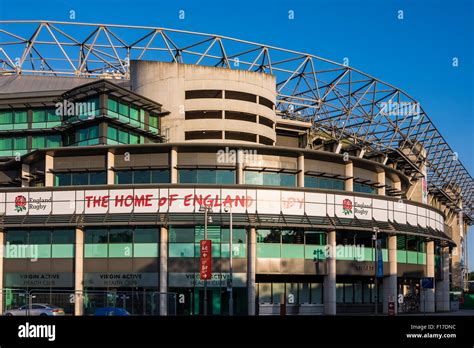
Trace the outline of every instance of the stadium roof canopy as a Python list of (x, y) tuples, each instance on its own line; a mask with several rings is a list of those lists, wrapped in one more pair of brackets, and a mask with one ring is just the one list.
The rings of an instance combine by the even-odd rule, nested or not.
[(413, 177), (422, 175), (422, 164), (426, 165), (429, 191), (453, 208), (458, 206), (461, 199), (465, 217), (471, 221), (474, 217), (474, 183), (471, 176), (417, 101), (401, 90), (358, 70), (314, 55), (236, 39), (224, 36), (153, 27), (46, 21), (0, 21), (0, 75), (25, 74), (44, 76), (68, 76), (78, 78), (94, 78), (129, 79), (129, 61), (134, 60), (150, 60), (220, 67), (268, 73), (277, 76), (277, 111), (281, 116), (311, 121), (315, 130), (323, 133), (336, 143), (349, 144), (365, 157), (397, 158), (405, 173)]

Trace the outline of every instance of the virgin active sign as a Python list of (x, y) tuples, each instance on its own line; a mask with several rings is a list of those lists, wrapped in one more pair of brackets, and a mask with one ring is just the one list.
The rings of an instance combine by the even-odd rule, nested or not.
[(225, 206), (232, 206), (233, 213), (272, 214), (323, 216), (382, 221), (394, 221), (401, 224), (419, 225), (443, 231), (444, 220), (442, 215), (432, 209), (409, 203), (376, 198), (347, 195), (274, 189), (182, 188), (137, 188), (133, 189), (65, 190), (45, 191), (0, 192), (0, 214), (13, 215), (43, 215), (143, 213), (186, 213), (199, 212), (199, 208), (203, 205), (211, 206), (214, 212), (223, 212)]

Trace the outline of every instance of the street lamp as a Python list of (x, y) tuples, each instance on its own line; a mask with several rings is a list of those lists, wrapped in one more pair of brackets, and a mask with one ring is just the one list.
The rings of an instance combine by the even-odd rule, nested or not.
[(229, 245), (230, 250), (229, 269), (229, 280), (230, 284), (229, 293), (229, 315), (233, 317), (233, 230), (232, 209), (232, 205), (231, 205), (224, 207), (224, 211), (230, 213), (229, 237), (230, 243), (230, 247)]
[[(212, 224), (212, 218), (210, 215), (208, 218), (208, 213), (212, 213), (212, 208), (211, 206), (201, 205), (199, 209), (199, 212), (204, 212), (205, 216), (204, 221), (204, 229), (205, 227), (204, 236), (204, 240), (207, 240), (207, 228), (208, 222)], [(203, 312), (206, 317), (207, 315), (208, 298), (207, 295), (207, 279), (204, 279), (204, 310)], [(212, 247), (210, 251), (211, 253), (212, 256)], [(211, 272), (212, 274), (212, 270), (211, 268)]]
[(374, 295), (375, 303), (375, 314), (377, 317), (378, 313), (378, 282), (377, 273), (378, 265), (377, 244), (379, 229), (379, 227), (373, 227), (373, 231), (374, 233), (372, 237), (374, 246), (375, 246), (374, 251), (375, 249), (374, 258), (374, 285), (375, 297)]

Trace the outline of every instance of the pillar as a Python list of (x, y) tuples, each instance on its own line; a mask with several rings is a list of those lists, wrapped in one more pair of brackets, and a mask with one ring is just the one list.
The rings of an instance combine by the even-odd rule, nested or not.
[(327, 265), (327, 274), (324, 278), (324, 286), (323, 290), (324, 298), (324, 314), (329, 315), (336, 315), (336, 231), (329, 231), (327, 234), (327, 245), (326, 249), (327, 253), (326, 261)]
[(297, 176), (297, 187), (304, 187), (304, 180), (305, 168), (304, 164), (305, 158), (303, 154), (301, 154), (298, 156), (297, 167), (298, 171)]
[(54, 175), (51, 171), (54, 167), (54, 157), (46, 153), (45, 158), (45, 185), (46, 187), (50, 187), (54, 186)]
[(84, 232), (81, 227), (77, 227), (75, 233), (75, 261), (74, 259), (75, 267), (75, 302), (74, 313), (77, 317), (83, 315), (84, 305), (84, 287), (83, 283), (84, 277)]
[[(381, 172), (377, 172), (377, 182), (381, 185), (385, 185), (386, 181), (385, 180), (385, 171), (383, 170), (379, 171)], [(385, 195), (385, 186), (380, 186), (382, 187), (377, 188), (377, 194), (380, 195)]]
[(107, 165), (107, 185), (114, 185), (115, 183), (115, 173), (113, 169), (113, 168), (115, 164), (114, 162), (115, 158), (114, 153), (110, 152), (107, 152), (107, 157), (106, 161)]
[(383, 279), (383, 313), (388, 314), (388, 306), (389, 302), (394, 302), (395, 308), (395, 313), (397, 313), (397, 249), (397, 239), (396, 235), (389, 235), (387, 240), (388, 244), (388, 255), (389, 271), (389, 275)]
[(4, 231), (0, 230), (0, 315), (3, 315), (4, 303), (3, 301), (4, 295), (3, 291), (4, 287), (3, 283), (4, 275), (4, 260), (5, 254), (4, 256), (5, 246), (5, 238), (6, 236)]
[(253, 317), (256, 313), (256, 231), (255, 227), (248, 228), (247, 249), (247, 282), (248, 304), (248, 315)]
[(236, 183), (239, 184), (244, 184), (244, 173), (243, 169), (244, 163), (244, 157), (243, 153), (241, 149), (239, 149), (237, 150), (236, 167)]
[(441, 255), (441, 279), (436, 282), (436, 292), (435, 290), (436, 298), (436, 311), (442, 312), (446, 312), (450, 311), (450, 300), (449, 293), (450, 289), (449, 284), (449, 247), (443, 247)]
[[(160, 252), (159, 256), (160, 260), (159, 263), (160, 281), (159, 285), (160, 299), (160, 315), (165, 317), (168, 313), (168, 300), (167, 296), (168, 288), (168, 235), (168, 228), (163, 225), (160, 229)], [(175, 301), (179, 300), (176, 297)]]
[(178, 183), (178, 172), (177, 168), (178, 162), (178, 154), (177, 149), (176, 147), (172, 147), (170, 154), (170, 173), (171, 183), (173, 184)]
[[(435, 312), (435, 288), (431, 289), (421, 289), (420, 307), (422, 312), (430, 313)], [(434, 278), (435, 273), (434, 252), (434, 241), (428, 241), (426, 244), (427, 255), (426, 258), (426, 277)]]
[(344, 169), (344, 175), (347, 177), (345, 181), (345, 191), (349, 191), (352, 192), (353, 190), (353, 163), (349, 161), (349, 162), (346, 163)]

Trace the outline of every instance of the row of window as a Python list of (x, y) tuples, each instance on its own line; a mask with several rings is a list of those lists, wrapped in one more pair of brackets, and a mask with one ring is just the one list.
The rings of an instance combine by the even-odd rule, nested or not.
[[(29, 129), (28, 114), (27, 110), (20, 110), (8, 111), (2, 110), (4, 111), (0, 111), (0, 130), (16, 130)], [(57, 109), (52, 108), (45, 109), (33, 110), (32, 113), (31, 128), (35, 129), (46, 128), (50, 128), (61, 125), (61, 115), (57, 113)]]
[[(204, 131), (193, 131), (185, 132), (185, 140), (197, 140), (222, 139), (223, 132), (225, 140), (232, 140), (252, 142), (257, 142), (257, 135), (252, 133), (231, 131), (224, 131), (226, 132), (210, 130), (206, 130)], [(265, 145), (273, 145), (273, 140), (264, 136), (260, 135), (259, 138), (259, 143)]]
[[(178, 183), (220, 184), (236, 184), (236, 170), (228, 169), (178, 169)], [(136, 169), (134, 170), (117, 170), (115, 180), (115, 184), (127, 184), (170, 183), (169, 169), (162, 169), (146, 170)], [(245, 171), (244, 178), (245, 184), (254, 185), (277, 186), (296, 187), (296, 175), (292, 173)], [(305, 176), (305, 187), (329, 189), (344, 190), (344, 184), (342, 180)], [(54, 186), (63, 186), (74, 185), (74, 180), (71, 176), (71, 180), (59, 181)], [(107, 183), (99, 179), (93, 178), (87, 181), (86, 185), (97, 185)], [(73, 176), (90, 176), (92, 172), (80, 172), (71, 174)], [(100, 172), (95, 172), (91, 175), (96, 176)], [(80, 182), (86, 182), (82, 178)], [(102, 175), (105, 177), (105, 170)], [(51, 144), (56, 144), (52, 141)], [(66, 184), (59, 184), (63, 182)], [(355, 190), (353, 192), (360, 192)]]
[(145, 138), (142, 136), (129, 131), (124, 130), (108, 125), (107, 130), (107, 144), (113, 144), (111, 145), (120, 144), (141, 144), (145, 143)]
[[(323, 283), (258, 283), (258, 295), (260, 304), (280, 304), (283, 300), (288, 305), (319, 304), (323, 304)], [(374, 284), (368, 283), (358, 282), (356, 283), (336, 283), (336, 303), (347, 304), (366, 304), (375, 303), (375, 293)], [(379, 302), (381, 302), (380, 296), (377, 296)], [(380, 295), (380, 288), (378, 290)]]
[(85, 228), (85, 236), (84, 257), (89, 258), (119, 258), (142, 257), (158, 257), (159, 229), (155, 227), (117, 227), (103, 228)]
[[(199, 242), (204, 239), (204, 226), (198, 225), (194, 227), (181, 227), (171, 226), (169, 233), (169, 257), (184, 258), (198, 258), (200, 255), (200, 247)], [(212, 241), (212, 257), (218, 258), (223, 257), (225, 258), (230, 257), (230, 230), (224, 227), (208, 225), (207, 238)], [(244, 228), (239, 228), (233, 227), (232, 239), (233, 243), (232, 252), (233, 257), (238, 258), (246, 258), (246, 232)]]
[[(216, 99), (214, 98), (220, 99), (224, 98), (229, 99), (245, 101), (255, 103), (257, 103), (257, 95), (249, 93), (238, 91), (229, 90), (225, 90), (224, 94), (222, 90), (214, 90), (205, 89), (201, 90), (190, 90), (185, 92), (185, 99)], [(265, 97), (259, 96), (258, 99), (258, 103), (267, 107), (273, 110), (274, 106), (274, 103)]]
[[(146, 129), (145, 111), (134, 106), (130, 104), (125, 103), (109, 97), (108, 100), (107, 112), (109, 117), (119, 119), (121, 122), (145, 129)], [(159, 133), (159, 116), (152, 114), (148, 114), (148, 130), (154, 133)]]
[(26, 258), (30, 259), (49, 258), (74, 258), (74, 253), (75, 231), (72, 229), (45, 229), (25, 230), (9, 230), (6, 235), (6, 246), (4, 250), (4, 254), (6, 258)]
[[(209, 110), (202, 110), (197, 111), (185, 111), (185, 120), (204, 119), (222, 119), (223, 114), (224, 112), (224, 118), (227, 119), (243, 121), (255, 123), (257, 122), (257, 116), (258, 115), (244, 112), (231, 111)], [(259, 123), (273, 129), (274, 122), (265, 117), (258, 116), (258, 123)]]

